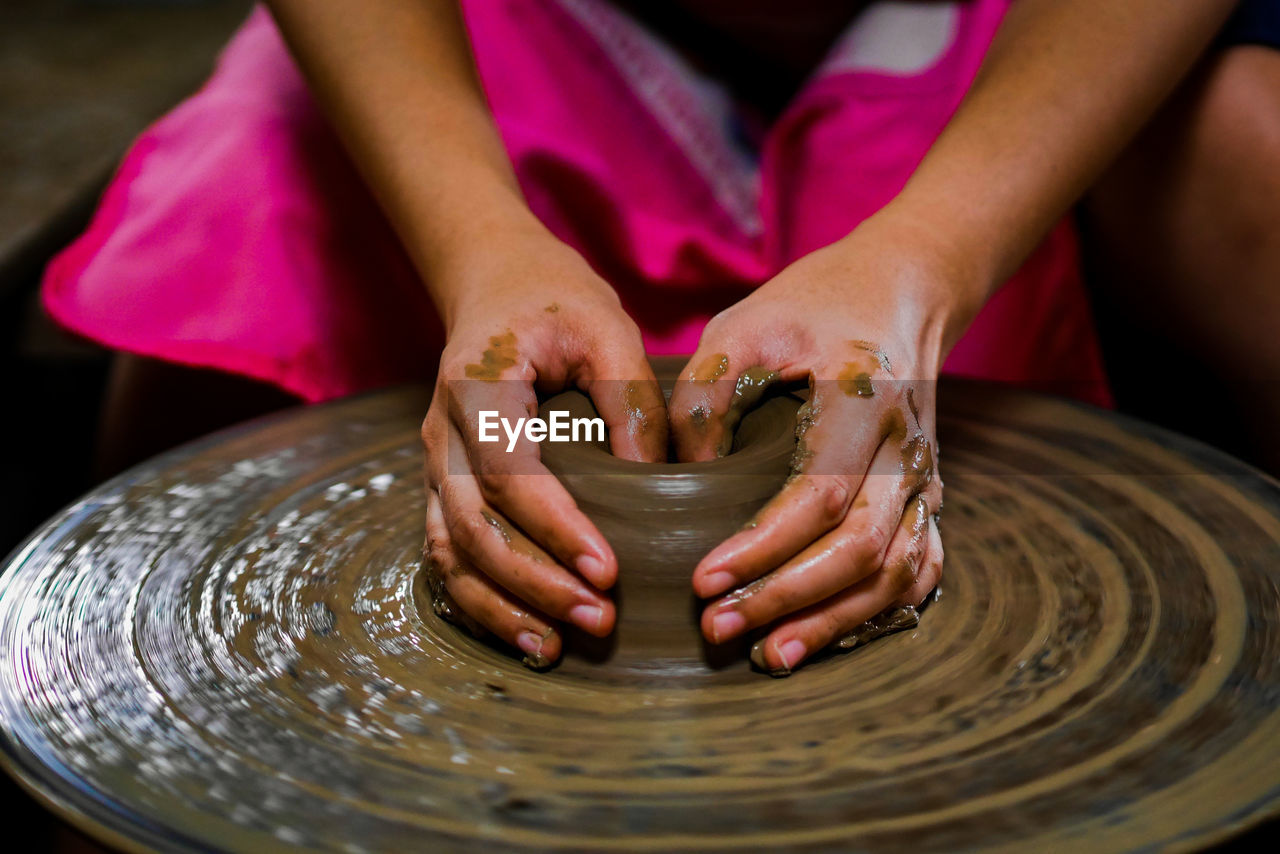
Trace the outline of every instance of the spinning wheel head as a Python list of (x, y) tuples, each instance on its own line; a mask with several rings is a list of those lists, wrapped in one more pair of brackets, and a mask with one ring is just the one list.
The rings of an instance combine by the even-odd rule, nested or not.
[(65, 815), (110, 841), (135, 848), (520, 851), (606, 848), (721, 850), (899, 850), (1196, 847), (1275, 813), (1280, 804), (1280, 673), (1280, 485), (1216, 453), (1151, 428), (1059, 402), (978, 386), (946, 388), (940, 409), (947, 468), (946, 593), (917, 627), (777, 682), (730, 669), (575, 665), (540, 674), (446, 626), (417, 600), (423, 515), (417, 425), (426, 403), (418, 394), (382, 394), (296, 412), (189, 445), (102, 486), (59, 514), (12, 556), (0, 584), (0, 720), (6, 768)]

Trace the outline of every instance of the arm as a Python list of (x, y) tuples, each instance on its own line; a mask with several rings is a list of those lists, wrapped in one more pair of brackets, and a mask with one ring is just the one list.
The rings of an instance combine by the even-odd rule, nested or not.
[(527, 208), (482, 93), (457, 4), (445, 0), (269, 0), (269, 6), (322, 106), (397, 231), (429, 291), (448, 332), (432, 403), (422, 428), (428, 493), (426, 561), (435, 609), (475, 630), (491, 632), (524, 652), (529, 663), (542, 666), (560, 655), (559, 623), (568, 621), (595, 635), (611, 631), (615, 612), (606, 591), (618, 569), (609, 545), (539, 460), (536, 444), (522, 440), (514, 451), (479, 441), (478, 411), (491, 409), (514, 422), (537, 408), (536, 384), (542, 391), (572, 383), (586, 390), (609, 427), (613, 452), (634, 460), (666, 458), (666, 421), (662, 395), (645, 359), (639, 331), (623, 311), (616, 295), (573, 250), (556, 240)]
[(408, 250), (447, 326), (451, 325), (459, 306), (448, 268), (490, 245), (498, 234), (515, 232), (546, 237), (544, 228), (527, 208), (482, 92), (460, 13), (456, 2), (399, 0), (268, 0), (268, 5), (319, 102)]
[[(1212, 38), (1234, 4), (1226, 0), (1019, 0), (1009, 13), (968, 96), (898, 198), (842, 239), (794, 263), (743, 301), (712, 320), (671, 403), (672, 427), (682, 459), (706, 459), (722, 444), (736, 377), (752, 366), (774, 370), (780, 380), (808, 380), (811, 391), (792, 480), (747, 529), (726, 540), (699, 563), (692, 580), (696, 593), (711, 600), (703, 612), (702, 631), (712, 641), (725, 641), (759, 626), (771, 627), (752, 655), (761, 667), (783, 673), (892, 605), (917, 605), (941, 577), (942, 545), (936, 522), (943, 495), (936, 465), (934, 381), (947, 353), (982, 306), (1168, 96)], [(710, 383), (707, 367), (728, 358), (728, 372)]]
[(1011, 8), (965, 101), (893, 205), (892, 210), (952, 244), (950, 251), (973, 266), (964, 276), (974, 287), (952, 323), (951, 344), (987, 298), (1002, 284), (1144, 125), (1183, 78), (1225, 22), (1235, 0), (1018, 0)]

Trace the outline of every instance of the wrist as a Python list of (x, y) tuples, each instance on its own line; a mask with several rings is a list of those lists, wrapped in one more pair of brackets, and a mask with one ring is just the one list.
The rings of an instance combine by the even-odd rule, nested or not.
[(861, 225), (845, 240), (854, 240), (859, 231), (870, 230), (878, 243), (888, 246), (908, 269), (900, 278), (902, 291), (900, 297), (918, 316), (919, 325), (936, 336), (943, 358), (968, 327), (997, 286), (997, 269), (990, 242), (979, 239), (964, 229), (940, 220), (929, 210), (923, 210), (906, 200), (893, 201)]
[(512, 206), (492, 206), (474, 216), (444, 217), (445, 223), (419, 235), (410, 254), (437, 311), (447, 330), (451, 329), (457, 317), (475, 303), (500, 305), (507, 300), (500, 291), (511, 286), (511, 278), (531, 259), (542, 255), (554, 244), (560, 243), (527, 208)]
[(426, 283), (448, 336), (456, 329), (476, 325), (487, 327), (497, 319), (516, 324), (537, 323), (554, 317), (547, 312), (580, 308), (623, 311), (617, 293), (595, 273), (577, 251), (560, 240), (531, 215), (525, 220), (496, 221), (485, 227), (474, 227), (451, 243)]

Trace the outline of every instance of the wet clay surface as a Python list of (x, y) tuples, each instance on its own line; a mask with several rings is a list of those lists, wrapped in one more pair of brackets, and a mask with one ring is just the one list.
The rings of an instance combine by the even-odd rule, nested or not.
[[(615, 458), (607, 452), (607, 442), (543, 445), (542, 462), (562, 481), (579, 506), (612, 545), (619, 562), (618, 582), (609, 592), (618, 607), (617, 628), (608, 638), (596, 638), (570, 627), (566, 630), (566, 668), (579, 669), (582, 662), (604, 668), (599, 678), (742, 670), (760, 658), (750, 656), (752, 636), (718, 646), (706, 642), (698, 625), (703, 604), (692, 594), (691, 577), (697, 562), (721, 542), (750, 523), (762, 507), (779, 492), (789, 476), (797, 444), (797, 419), (802, 399), (786, 393), (764, 398), (778, 374), (755, 366), (744, 371), (737, 381), (725, 423), (727, 433), (717, 460), (697, 463), (641, 464)], [(542, 411), (567, 411), (571, 417), (595, 417), (596, 411), (585, 394), (569, 391), (543, 402)], [(865, 643), (918, 616), (894, 611), (851, 633)], [(681, 357), (660, 357), (652, 361), (655, 375), (668, 396), (685, 360)]]
[[(755, 407), (776, 374), (758, 369), (746, 372), (735, 388), (736, 427), (721, 459), (696, 463), (639, 464), (610, 455), (607, 442), (548, 444), (541, 447), (542, 462), (560, 479), (580, 507), (612, 545), (619, 562), (618, 583), (608, 592), (618, 606), (617, 628), (603, 640), (568, 627), (565, 632), (565, 669), (605, 680), (660, 677), (670, 674), (747, 670), (750, 640), (714, 646), (705, 642), (697, 624), (702, 605), (692, 592), (691, 576), (696, 563), (716, 545), (743, 527), (786, 482), (795, 445), (796, 413), (802, 402), (794, 396), (778, 395)], [(596, 416), (596, 410), (584, 394), (569, 391), (543, 402), (541, 411), (566, 411), (571, 418)], [(664, 392), (669, 394), (684, 360), (680, 358), (654, 359), (654, 371)]]
[(1113, 851), (1196, 847), (1275, 813), (1280, 799), (1280, 485), (1210, 450), (1146, 426), (1055, 401), (977, 385), (942, 386), (939, 435), (948, 452), (944, 591), (918, 625), (775, 681), (746, 670), (672, 669), (662, 673), (582, 662), (540, 674), (448, 625), (421, 602), (423, 519), (419, 430), (426, 395), (391, 392), (298, 411), (181, 449), (103, 485), (61, 513), (12, 556), (0, 584), (0, 719), (7, 768), (93, 833), (141, 848), (375, 850), (846, 850), (936, 852), (969, 849)]

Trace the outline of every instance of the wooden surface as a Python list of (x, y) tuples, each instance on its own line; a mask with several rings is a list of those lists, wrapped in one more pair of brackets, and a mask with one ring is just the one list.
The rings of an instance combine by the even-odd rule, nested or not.
[(53, 519), (13, 556), (0, 584), (0, 716), (7, 767), (49, 803), (101, 837), (133, 848), (535, 850), (1064, 850), (1195, 849), (1276, 813), (1280, 799), (1280, 485), (1217, 453), (1156, 429), (1073, 405), (964, 383), (943, 387), (940, 443), (946, 484), (944, 591), (915, 629), (816, 663), (781, 681), (745, 669), (711, 676), (689, 669), (619, 680), (580, 666), (540, 673), (442, 623), (422, 601), (419, 393), (386, 393), (291, 413), (166, 455), (100, 487)]

